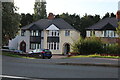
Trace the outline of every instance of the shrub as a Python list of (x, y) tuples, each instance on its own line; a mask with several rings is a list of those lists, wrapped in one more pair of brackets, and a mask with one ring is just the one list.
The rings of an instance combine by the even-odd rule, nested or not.
[(100, 39), (101, 38), (99, 38), (93, 37), (84, 39), (80, 38), (77, 42), (74, 43), (73, 48), (72, 48), (74, 52), (79, 52), (81, 54), (88, 54), (86, 55), (91, 54), (100, 53), (102, 49), (102, 43)]
[(82, 54), (91, 54), (100, 53), (102, 49), (102, 43), (100, 39), (95, 37), (90, 37), (92, 38), (86, 38), (79, 46), (79, 52)]
[(103, 53), (110, 54), (120, 54), (120, 46), (117, 44), (111, 44), (113, 45), (109, 45), (105, 47), (104, 46)]
[(80, 54), (79, 49), (79, 45), (85, 40), (81, 37), (76, 41), (74, 41), (73, 45), (72, 43), (72, 48), (73, 52), (78, 53)]

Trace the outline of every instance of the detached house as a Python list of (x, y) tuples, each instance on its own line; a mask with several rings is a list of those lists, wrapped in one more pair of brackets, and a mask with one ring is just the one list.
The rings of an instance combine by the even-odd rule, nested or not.
[(116, 32), (116, 28), (118, 25), (117, 26), (118, 20), (119, 19), (113, 18), (106, 18), (99, 21), (99, 22), (87, 28), (86, 29), (86, 37), (96, 36), (97, 37), (101, 37), (101, 39), (105, 42), (107, 43), (105, 44), (113, 44), (117, 42), (119, 36), (118, 36)]
[(42, 19), (33, 23), (32, 23), (29, 25), (22, 27), (19, 32), (20, 34), (14, 39), (10, 41), (9, 42), (9, 46), (19, 50), (21, 50), (25, 52), (28, 52), (35, 49), (49, 49), (51, 50), (53, 54), (66, 54), (71, 51), (71, 45), (75, 39), (76, 41), (80, 36), (80, 32), (79, 32), (76, 30), (69, 24), (62, 19), (60, 18), (54, 18), (54, 16), (51, 12), (48, 17), (48, 19)]

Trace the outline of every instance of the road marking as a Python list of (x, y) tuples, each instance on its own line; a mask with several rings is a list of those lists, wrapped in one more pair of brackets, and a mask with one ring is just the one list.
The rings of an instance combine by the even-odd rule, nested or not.
[(29, 78), (23, 77), (11, 76), (4, 75), (0, 75), (0, 77), (5, 78), (11, 78), (22, 79), (31, 79)]

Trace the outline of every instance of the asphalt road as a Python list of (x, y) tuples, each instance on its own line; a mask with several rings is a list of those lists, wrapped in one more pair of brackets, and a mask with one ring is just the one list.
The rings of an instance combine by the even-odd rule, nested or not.
[(14, 76), (24, 77), (31, 78), (118, 78), (118, 68), (116, 67), (108, 67), (92, 66), (84, 66), (68, 65), (60, 65), (54, 64), (52, 63), (61, 62), (61, 63), (67, 60), (68, 62), (68, 59), (33, 59), (35, 60), (31, 59), (28, 59), (16, 58), (3, 56), (2, 61), (2, 73), (3, 75)]

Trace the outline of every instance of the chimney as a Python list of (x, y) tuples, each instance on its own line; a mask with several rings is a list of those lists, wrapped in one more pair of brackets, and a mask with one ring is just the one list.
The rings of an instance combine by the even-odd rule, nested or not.
[(116, 14), (116, 18), (119, 19), (120, 19), (120, 10), (118, 10)]
[(54, 19), (54, 14), (53, 13), (49, 13), (48, 18), (49, 19), (51, 20)]
[(120, 0), (118, 3), (118, 10), (116, 14), (116, 18), (119, 22), (120, 20)]

